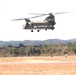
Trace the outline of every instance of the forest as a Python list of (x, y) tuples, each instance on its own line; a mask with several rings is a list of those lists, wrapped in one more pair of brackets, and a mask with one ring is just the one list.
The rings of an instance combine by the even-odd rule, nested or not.
[(18, 47), (10, 45), (10, 44), (7, 46), (0, 47), (0, 57), (17, 57), (22, 56), (20, 57), (27, 56), (58, 56), (67, 55), (65, 54), (70, 55), (76, 55), (76, 42), (70, 43), (72, 42), (67, 42), (69, 43), (58, 43), (47, 45), (49, 44), (39, 45), (33, 45), (23, 46), (25, 45), (21, 43), (21, 45), (20, 43)]

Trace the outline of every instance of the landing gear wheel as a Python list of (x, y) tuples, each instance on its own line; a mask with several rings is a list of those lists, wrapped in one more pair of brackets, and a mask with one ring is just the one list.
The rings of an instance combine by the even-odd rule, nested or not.
[(36, 31), (39, 32), (39, 30)]
[(47, 29), (44, 30), (47, 31)]
[(54, 29), (53, 27), (52, 30)]
[(52, 27), (52, 31), (53, 30), (56, 28)]

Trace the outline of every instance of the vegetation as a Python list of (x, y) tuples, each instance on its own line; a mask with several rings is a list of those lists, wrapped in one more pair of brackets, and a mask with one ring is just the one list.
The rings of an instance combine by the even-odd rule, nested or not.
[(22, 43), (17, 47), (10, 45), (10, 44), (7, 46), (0, 47), (0, 57), (6, 57), (11, 56), (9, 57), (16, 56), (42, 56), (49, 55), (47, 56), (60, 55), (65, 55), (66, 54), (71, 55), (75, 55), (76, 53), (76, 42), (71, 43), (70, 41), (69, 43), (65, 44), (67, 43), (63, 44), (59, 43), (48, 45), (35, 45), (31, 46), (33, 45), (24, 46)]

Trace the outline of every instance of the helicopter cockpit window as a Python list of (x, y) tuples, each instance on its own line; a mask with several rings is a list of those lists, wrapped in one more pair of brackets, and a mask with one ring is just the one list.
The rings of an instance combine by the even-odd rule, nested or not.
[(27, 27), (29, 27), (29, 23), (27, 21), (26, 26)]

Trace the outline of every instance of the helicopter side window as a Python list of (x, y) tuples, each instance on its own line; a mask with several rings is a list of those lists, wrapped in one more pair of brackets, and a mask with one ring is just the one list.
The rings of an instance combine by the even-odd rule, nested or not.
[(33, 24), (30, 25), (35, 26)]

